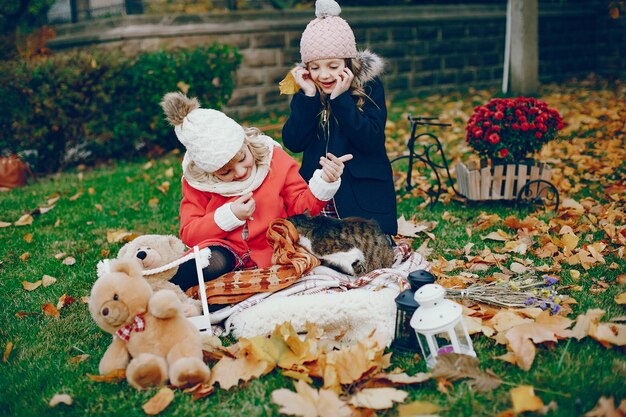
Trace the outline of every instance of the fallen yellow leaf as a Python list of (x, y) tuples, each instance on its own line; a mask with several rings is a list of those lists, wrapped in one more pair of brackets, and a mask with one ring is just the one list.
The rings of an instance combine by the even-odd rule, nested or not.
[(69, 363), (80, 363), (90, 358), (90, 355), (88, 354), (82, 354), (77, 356), (76, 356), (69, 359), (68, 362)]
[(84, 194), (81, 192), (77, 192), (76, 194), (70, 197), (69, 196), (69, 201), (74, 201), (81, 197)]
[(48, 315), (57, 318), (61, 317), (60, 316), (60, 314), (57, 308), (53, 305), (49, 303), (47, 303), (42, 307), (42, 311), (43, 309), (45, 315)]
[(116, 369), (104, 375), (93, 375), (88, 373), (86, 374), (88, 378), (96, 382), (115, 383), (122, 381), (125, 377), (125, 369)]
[(132, 233), (122, 230), (108, 230), (107, 233), (107, 242), (110, 243), (128, 242), (134, 239), (137, 236)]
[(25, 262), (26, 261), (30, 258), (30, 254), (29, 252), (25, 252), (19, 256), (19, 259)]
[(57, 279), (49, 275), (43, 275), (41, 282), (44, 287), (47, 287), (57, 282)]
[(8, 227), (12, 225), (12, 223), (8, 222), (0, 221), (0, 228), (4, 228)]
[(10, 340), (6, 345), (2, 360), (3, 363), (6, 363), (12, 351), (13, 347), (13, 344)]
[(62, 264), (70, 266), (74, 265), (76, 262), (75, 258), (71, 257), (66, 257), (62, 262)]
[(279, 413), (309, 417), (348, 417), (352, 415), (352, 411), (346, 403), (339, 399), (336, 393), (332, 391), (323, 389), (317, 390), (309, 386), (303, 381), (300, 380), (295, 383), (296, 393), (287, 389), (279, 389), (272, 392), (271, 397), (272, 402), (280, 406)]
[(157, 393), (142, 406), (142, 408), (146, 414), (151, 415), (156, 415), (162, 412), (166, 408), (170, 405), (174, 398), (174, 392), (170, 388), (166, 387), (162, 387)]
[(511, 390), (510, 393), (512, 400), (514, 412), (518, 414), (527, 411), (538, 411), (543, 407), (543, 403), (541, 399), (534, 394), (534, 387), (526, 385), (521, 385)]
[(624, 292), (615, 297), (615, 302), (618, 304), (626, 304), (626, 292)]
[(30, 243), (33, 241), (33, 235), (32, 233), (28, 233), (24, 235), (23, 238), (25, 242)]
[(22, 281), (22, 287), (28, 291), (32, 291), (36, 289), (42, 284), (42, 280), (39, 280), (35, 282)]
[(49, 404), (50, 407), (54, 407), (62, 403), (68, 405), (72, 405), (73, 401), (72, 397), (70, 395), (66, 394), (55, 394), (50, 401)]
[(215, 391), (215, 387), (211, 384), (211, 385), (207, 383), (203, 384), (196, 384), (195, 386), (187, 388), (182, 391), (185, 393), (192, 393), (193, 400), (197, 400), (205, 397), (211, 394)]
[(33, 223), (34, 219), (30, 214), (25, 214), (22, 216), (15, 222), (14, 223), (15, 226), (24, 226), (29, 225)]
[(157, 186), (157, 189), (166, 195), (169, 190), (170, 186), (170, 182), (168, 181), (164, 181), (161, 185)]
[(154, 207), (158, 205), (159, 201), (159, 199), (157, 198), (151, 198), (150, 200), (149, 198), (148, 204), (150, 207)]
[(423, 415), (432, 415), (436, 414), (439, 409), (438, 405), (425, 401), (416, 401), (406, 404), (400, 404), (397, 409), (398, 413), (398, 417), (411, 417)]
[(256, 378), (269, 372), (276, 366), (272, 363), (247, 357), (233, 359), (225, 356), (220, 359), (214, 366), (211, 371), (211, 375), (210, 384), (219, 383), (221, 388), (227, 390), (234, 386), (237, 386), (240, 380), (245, 382), (253, 378)]
[(292, 74), (290, 70), (283, 79), (279, 83), (279, 88), (280, 94), (290, 95), (294, 94), (299, 91), (300, 87), (297, 84), (295, 79)]
[(403, 403), (408, 395), (406, 391), (399, 390), (395, 388), (367, 388), (360, 391), (350, 399), (349, 404), (361, 408), (366, 408), (378, 410), (392, 408), (395, 402)]

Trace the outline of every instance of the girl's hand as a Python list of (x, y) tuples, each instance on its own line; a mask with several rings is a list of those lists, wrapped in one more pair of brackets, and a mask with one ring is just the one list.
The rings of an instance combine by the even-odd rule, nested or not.
[(331, 183), (337, 181), (341, 176), (343, 172), (344, 167), (344, 163), (354, 158), (352, 154), (347, 154), (340, 157), (337, 157), (330, 153), (327, 153), (326, 157), (320, 157), (320, 164), (322, 167), (322, 174), (321, 176), (324, 181)]
[(242, 221), (248, 219), (253, 220), (252, 215), (254, 213), (256, 206), (255, 200), (252, 197), (252, 191), (234, 200), (231, 205), (231, 210), (238, 219)]
[(316, 95), (316, 87), (314, 82), (310, 77), (310, 72), (306, 68), (302, 67), (297, 67), (290, 71), (297, 84), (302, 90), (305, 95), (312, 97)]
[(348, 91), (354, 78), (354, 75), (350, 69), (346, 67), (343, 72), (339, 74), (336, 80), (335, 88), (333, 90), (330, 97), (331, 100), (337, 97), (343, 93)]

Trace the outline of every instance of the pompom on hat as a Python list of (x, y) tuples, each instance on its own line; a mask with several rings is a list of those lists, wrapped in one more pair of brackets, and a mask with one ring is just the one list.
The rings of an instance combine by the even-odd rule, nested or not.
[(194, 98), (190, 99), (180, 92), (173, 92), (165, 95), (161, 103), (164, 112), (168, 121), (174, 128), (177, 138), (187, 148), (185, 159), (190, 159), (200, 168), (208, 173), (212, 173), (220, 169), (232, 159), (243, 146), (245, 134), (243, 127), (220, 111), (200, 108), (198, 100)]
[(340, 58), (355, 58), (357, 54), (355, 37), (352, 30), (346, 21), (339, 16), (341, 9), (337, 2), (333, 0), (317, 0), (315, 6), (315, 11), (317, 18), (311, 21), (307, 26), (302, 35), (300, 45), (301, 58), (303, 63), (308, 64), (309, 62), (321, 59)]

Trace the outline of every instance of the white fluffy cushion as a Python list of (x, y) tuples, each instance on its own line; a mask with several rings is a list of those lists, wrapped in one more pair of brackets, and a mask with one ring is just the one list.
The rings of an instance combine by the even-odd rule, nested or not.
[(297, 332), (304, 332), (307, 321), (315, 324), (324, 331), (324, 337), (336, 339), (342, 344), (350, 345), (366, 337), (375, 329), (377, 330), (377, 339), (385, 342), (387, 346), (391, 343), (394, 333), (396, 311), (395, 298), (398, 294), (397, 289), (383, 288), (377, 291), (359, 288), (344, 292), (311, 294), (286, 297), (272, 297), (231, 317), (232, 332), (236, 338), (270, 334), (278, 324), (289, 320)]

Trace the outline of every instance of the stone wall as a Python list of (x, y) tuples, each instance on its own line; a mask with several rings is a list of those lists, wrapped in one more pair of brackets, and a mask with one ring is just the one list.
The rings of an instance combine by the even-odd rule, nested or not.
[[(458, 5), (345, 8), (342, 15), (353, 27), (359, 49), (368, 48), (385, 58), (387, 62), (384, 80), (388, 97), (429, 92), (443, 92), (471, 87), (495, 87), (501, 84), (503, 63), (505, 28), (505, 6), (492, 4), (467, 6)], [(302, 31), (312, 17), (312, 10), (282, 12), (236, 12), (219, 15), (133, 16), (94, 21), (57, 27), (58, 37), (48, 44), (54, 49), (100, 47), (120, 49), (130, 54), (160, 48), (184, 47), (219, 42), (237, 45), (244, 58), (236, 77), (236, 87), (226, 109), (230, 114), (241, 117), (255, 113), (287, 110), (289, 98), (279, 95), (278, 83), (299, 58), (299, 40)], [(622, 78), (626, 75), (624, 20), (611, 22), (604, 7), (592, 2), (588, 4), (568, 3), (564, 5), (543, 4), (540, 8), (539, 39), (539, 74), (541, 82), (559, 81), (574, 76), (583, 77), (590, 72)]]

